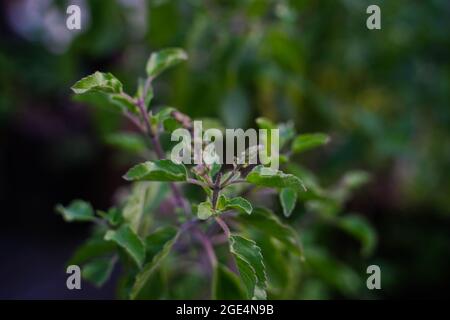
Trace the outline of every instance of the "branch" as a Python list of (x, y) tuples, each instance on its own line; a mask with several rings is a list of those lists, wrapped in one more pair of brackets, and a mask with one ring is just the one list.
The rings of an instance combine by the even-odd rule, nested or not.
[(220, 172), (219, 172), (216, 177), (213, 187), (212, 202), (212, 207), (215, 211), (216, 207), (218, 198), (221, 188), (220, 184), (221, 184), (222, 173)]
[[(138, 98), (136, 104), (139, 109), (145, 125), (145, 131), (149, 136), (152, 145), (158, 158), (163, 160), (165, 157), (162, 147), (159, 140), (159, 133), (155, 130), (154, 132), (153, 130), (148, 117), (146, 110), (145, 102), (143, 98), (146, 94), (149, 88), (151, 80), (149, 77), (146, 82), (145, 88), (142, 96)], [(186, 202), (179, 187), (173, 183), (169, 183), (171, 189), (174, 195), (175, 201), (178, 207), (182, 208), (187, 216), (191, 213), (190, 206)]]
[(228, 185), (226, 185), (222, 187), (226, 187), (233, 184), (244, 183), (250, 183), (248, 182), (244, 179), (238, 179), (233, 181), (232, 181), (227, 184)]
[(223, 230), (227, 238), (229, 238), (231, 234), (230, 230), (228, 226), (225, 221), (221, 218), (219, 217), (215, 217), (215, 219), (218, 224)]
[(211, 242), (209, 238), (204, 235), (200, 230), (196, 229), (194, 232), (195, 235), (198, 240), (203, 247), (208, 257), (208, 259), (211, 265), (212, 269), (214, 269), (217, 264), (217, 259)]
[(201, 181), (190, 178), (187, 179), (187, 183), (188, 183), (200, 186), (204, 188), (209, 188), (209, 186), (205, 183)]

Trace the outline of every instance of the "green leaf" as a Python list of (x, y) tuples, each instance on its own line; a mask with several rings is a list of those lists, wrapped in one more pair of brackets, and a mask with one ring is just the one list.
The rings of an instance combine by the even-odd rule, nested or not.
[(129, 195), (123, 208), (123, 216), (125, 221), (129, 224), (131, 228), (135, 233), (139, 233), (139, 227), (141, 224), (145, 211), (146, 197), (148, 190), (151, 186), (147, 183), (135, 183), (132, 187), (131, 191)]
[(344, 187), (351, 189), (354, 189), (359, 187), (367, 183), (370, 179), (370, 174), (364, 171), (360, 170), (352, 170), (354, 171), (347, 172), (342, 179), (342, 183)]
[(258, 126), (260, 129), (264, 129), (268, 130), (275, 129), (277, 128), (275, 124), (271, 121), (269, 119), (262, 117), (260, 117), (256, 119), (256, 122)]
[(169, 253), (179, 234), (173, 231), (169, 231), (169, 229), (159, 229), (161, 230), (154, 232), (158, 234), (150, 235), (145, 241), (148, 252), (152, 257), (150, 261), (145, 264), (143, 268), (137, 275), (133, 286), (131, 290), (130, 297), (132, 300), (138, 297), (139, 293), (144, 287), (155, 271), (161, 262)]
[(261, 253), (261, 249), (257, 246), (255, 242), (238, 235), (232, 235), (229, 240), (230, 244), (230, 252), (234, 255), (240, 275), (247, 289), (247, 298), (252, 299), (256, 298), (261, 299), (265, 299), (266, 295), (265, 291), (267, 286), (267, 281), (264, 263), (263, 262), (263, 257)]
[(285, 123), (279, 124), (279, 131), (280, 145), (279, 147), (281, 148), (290, 140), (294, 137), (295, 133), (295, 131), (294, 126), (292, 122), (287, 122), (289, 123)]
[[(153, 87), (149, 84), (146, 89), (146, 81), (147, 80), (140, 78), (138, 82), (138, 88), (136, 93), (135, 96), (136, 99), (144, 99), (144, 103), (147, 109), (153, 99), (154, 95)], [(144, 93), (145, 90), (145, 97), (143, 97)]]
[(211, 164), (211, 166), (209, 174), (210, 178), (214, 180), (215, 177), (217, 173), (221, 170), (222, 166), (222, 164), (215, 162)]
[(122, 225), (119, 229), (115, 230), (110, 230), (105, 234), (104, 239), (108, 241), (112, 241), (116, 243), (126, 251), (133, 259), (140, 268), (144, 262), (145, 256), (145, 250), (144, 245), (142, 241), (131, 228), (127, 225)]
[(291, 286), (295, 286), (295, 281), (291, 281), (293, 280), (294, 273), (298, 272), (300, 268), (292, 268), (292, 260), (287, 253), (287, 250), (285, 246), (277, 240), (271, 237), (267, 237), (265, 233), (259, 232), (252, 233), (252, 237), (256, 237), (255, 240), (261, 249), (261, 252), (264, 258), (264, 264), (266, 268), (266, 272), (271, 291), (286, 292), (286, 289)]
[(237, 210), (244, 213), (251, 214), (253, 209), (251, 203), (247, 200), (245, 198), (239, 197), (234, 197), (236, 198), (226, 199), (225, 197), (226, 201), (223, 210), (228, 210), (232, 209)]
[[(139, 300), (164, 300), (168, 299), (169, 286), (167, 282), (167, 271), (162, 267), (158, 267), (158, 269), (153, 272), (143, 287), (134, 299)], [(131, 286), (123, 296), (123, 300), (131, 298), (130, 297)], [(134, 285), (133, 284), (134, 278), (130, 280), (130, 286)], [(173, 288), (171, 283), (170, 290)]]
[(176, 228), (169, 226), (161, 227), (156, 230), (151, 234), (147, 236), (144, 242), (146, 251), (146, 262), (151, 262), (156, 255), (161, 251), (166, 243), (175, 237), (177, 232)]
[(110, 73), (103, 73), (98, 71), (93, 74), (83, 78), (74, 84), (71, 88), (76, 94), (82, 94), (90, 91), (94, 91), (106, 93), (122, 93), (122, 86), (121, 82)]
[(167, 69), (187, 59), (188, 57), (185, 51), (181, 49), (177, 48), (169, 48), (156, 52), (152, 53), (147, 63), (146, 70), (148, 77), (154, 78), (162, 72)]
[(297, 199), (297, 192), (294, 190), (290, 188), (283, 188), (280, 193), (279, 195), (281, 204), (283, 209), (283, 213), (285, 217), (289, 217), (295, 207), (295, 206)]
[(122, 223), (123, 219), (122, 214), (120, 210), (114, 207), (112, 207), (106, 212), (99, 210), (97, 212), (98, 215), (103, 218), (110, 224), (114, 226), (116, 226)]
[(244, 225), (247, 226), (252, 227), (262, 232), (267, 236), (273, 237), (285, 245), (290, 252), (302, 258), (302, 252), (296, 232), (291, 228), (280, 221), (270, 210), (263, 208), (254, 208), (252, 215), (239, 215), (236, 219)]
[(217, 204), (217, 210), (221, 211), (225, 210), (226, 206), (228, 202), (228, 198), (223, 194), (221, 194), (218, 199)]
[(297, 153), (298, 153), (317, 147), (325, 144), (329, 142), (329, 138), (326, 134), (320, 133), (313, 133), (311, 134), (303, 134), (299, 135), (293, 140), (291, 148), (292, 148), (292, 152)]
[(149, 161), (139, 164), (133, 167), (124, 175), (124, 179), (131, 181), (185, 181), (187, 177), (187, 172), (186, 167), (182, 164), (177, 164), (169, 160), (158, 160), (153, 162)]
[(306, 263), (312, 273), (317, 277), (327, 284), (335, 288), (346, 295), (356, 296), (358, 292), (362, 289), (362, 284), (364, 283), (358, 273), (347, 265), (339, 261), (330, 255), (329, 253), (322, 249), (309, 246), (305, 251)]
[(322, 199), (326, 199), (326, 192), (320, 185), (318, 181), (316, 176), (310, 171), (296, 163), (291, 162), (287, 164), (287, 171), (292, 174), (300, 178), (303, 183), (308, 186), (307, 191), (297, 194), (301, 200)]
[(246, 299), (246, 291), (238, 276), (231, 271), (226, 267), (220, 264), (217, 264), (214, 270), (212, 288), (212, 295), (213, 299), (222, 300), (241, 300)]
[(376, 246), (377, 240), (376, 232), (367, 220), (361, 216), (355, 215), (348, 215), (339, 218), (338, 222), (338, 226), (343, 230), (354, 237), (361, 242), (361, 251), (364, 256), (367, 256), (371, 254)]
[(207, 219), (214, 214), (214, 212), (213, 210), (210, 202), (203, 202), (199, 204), (197, 208), (197, 217), (202, 220), (206, 220)]
[(171, 133), (177, 129), (182, 128), (182, 124), (175, 119), (173, 118), (168, 118), (163, 121), (163, 127), (166, 132)]
[(322, 199), (318, 200), (308, 200), (305, 204), (305, 206), (307, 210), (317, 214), (324, 218), (329, 219), (334, 217), (338, 215), (341, 209), (341, 207), (338, 202), (332, 199)]
[(115, 245), (109, 241), (105, 241), (104, 239), (100, 238), (94, 238), (87, 241), (76, 250), (67, 264), (70, 265), (80, 265), (94, 258), (103, 257), (107, 255), (111, 255), (113, 253), (117, 250)]
[(151, 182), (134, 182), (131, 191), (127, 198), (126, 202), (123, 208), (122, 213), (124, 220), (129, 224), (133, 231), (139, 235), (147, 234), (147, 230), (151, 223), (152, 217), (149, 213), (157, 209), (163, 200), (167, 193), (169, 188), (167, 183)]
[(159, 110), (156, 114), (152, 115), (151, 120), (152, 124), (155, 125), (160, 124), (164, 124), (165, 121), (173, 118), (172, 116), (172, 112), (176, 111), (176, 109), (172, 107), (163, 107), (163, 108)]
[(82, 266), (82, 277), (95, 285), (95, 286), (100, 287), (108, 280), (111, 274), (115, 264), (117, 260), (116, 257), (103, 257), (105, 258), (100, 258), (93, 260), (86, 264)]
[(92, 207), (89, 203), (82, 200), (73, 200), (67, 208), (59, 204), (55, 207), (56, 212), (61, 214), (63, 216), (64, 220), (69, 222), (74, 221), (91, 221), (95, 220), (94, 212)]
[(127, 97), (123, 95), (119, 94), (110, 94), (109, 97), (110, 101), (116, 106), (123, 112), (128, 111), (132, 113), (136, 114), (140, 113), (137, 107), (133, 101), (132, 101)]
[(291, 174), (286, 174), (281, 171), (268, 168), (261, 165), (256, 167), (247, 175), (246, 180), (248, 182), (260, 186), (275, 188), (290, 188), (296, 190), (305, 189), (305, 188), (301, 180), (297, 177)]
[(330, 196), (337, 201), (342, 204), (348, 199), (350, 198), (352, 192), (356, 189), (367, 183), (370, 179), (370, 174), (364, 171), (360, 170), (355, 170), (346, 173), (341, 180), (330, 192)]
[(106, 136), (105, 142), (110, 145), (118, 148), (124, 151), (131, 153), (139, 154), (143, 153), (146, 149), (146, 144), (143, 137), (141, 135), (132, 133), (113, 133)]
[(217, 204), (217, 210), (220, 211), (233, 210), (237, 210), (244, 213), (251, 214), (252, 210), (253, 210), (252, 206), (250, 202), (244, 198), (240, 197), (231, 198), (231, 199), (227, 198), (224, 194), (221, 194), (218, 199)]

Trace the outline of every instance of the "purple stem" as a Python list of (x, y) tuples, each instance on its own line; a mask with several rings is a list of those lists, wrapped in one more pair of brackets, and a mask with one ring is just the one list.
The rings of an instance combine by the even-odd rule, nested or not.
[(231, 234), (230, 230), (228, 226), (223, 219), (217, 216), (215, 219), (216, 221), (223, 230), (227, 238), (229, 238)]
[(208, 259), (211, 265), (212, 269), (217, 265), (217, 259), (211, 242), (209, 238), (204, 235), (198, 228), (194, 232), (201, 245), (203, 246), (206, 253), (208, 257)]
[[(137, 105), (139, 109), (145, 125), (147, 134), (148, 134), (156, 154), (159, 159), (164, 159), (165, 157), (162, 147), (159, 140), (159, 136), (158, 132), (153, 131), (146, 112), (145, 107), (145, 103), (142, 97), (137, 100)], [(177, 206), (183, 209), (186, 215), (190, 215), (191, 211), (189, 206), (186, 202), (179, 187), (173, 183), (169, 183), (171, 189), (173, 193)]]

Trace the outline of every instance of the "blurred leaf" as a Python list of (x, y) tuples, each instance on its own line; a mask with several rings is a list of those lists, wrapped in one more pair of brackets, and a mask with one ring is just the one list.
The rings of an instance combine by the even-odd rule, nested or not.
[(133, 167), (125, 174), (124, 179), (130, 181), (185, 181), (187, 178), (187, 170), (183, 164), (177, 164), (169, 160), (158, 160), (153, 162), (149, 161), (139, 164)]
[(346, 173), (343, 178), (342, 181), (343, 186), (350, 189), (354, 189), (359, 187), (367, 183), (370, 179), (370, 174), (364, 171), (356, 170), (354, 170)]
[(197, 208), (197, 217), (202, 220), (206, 220), (207, 219), (214, 214), (214, 212), (212, 208), (211, 203), (206, 201), (199, 204)]
[(119, 109), (123, 112), (127, 111), (131, 113), (138, 114), (139, 112), (138, 108), (137, 107), (133, 101), (132, 101), (126, 96), (119, 94), (110, 94), (109, 97), (110, 101), (115, 105), (119, 107)]
[(123, 219), (122, 214), (120, 210), (114, 207), (112, 207), (106, 212), (99, 210), (97, 212), (98, 215), (103, 218), (110, 224), (114, 226), (116, 226), (122, 223)]
[(275, 290), (278, 292), (283, 292), (290, 286), (296, 285), (292, 281), (292, 274), (298, 270), (298, 268), (294, 269), (290, 259), (286, 254), (287, 249), (283, 244), (274, 238), (268, 237), (265, 233), (257, 232), (255, 240), (260, 248), (264, 259), (263, 261), (266, 268), (266, 272), (268, 280), (268, 290)]
[(101, 238), (95, 238), (87, 241), (76, 250), (67, 264), (70, 265), (74, 264), (76, 265), (80, 265), (93, 258), (100, 257), (111, 254), (117, 250), (114, 244)]
[(119, 229), (115, 230), (109, 230), (105, 235), (104, 239), (108, 241), (113, 241), (125, 250), (134, 260), (140, 268), (144, 262), (145, 256), (145, 250), (144, 245), (142, 241), (133, 231), (128, 225), (122, 225)]
[(171, 133), (177, 129), (182, 128), (182, 124), (173, 118), (167, 118), (162, 122), (164, 130), (167, 132)]
[(291, 174), (286, 174), (281, 171), (268, 168), (260, 165), (256, 167), (247, 175), (246, 180), (247, 182), (252, 183), (258, 186), (268, 187), (275, 188), (290, 188), (299, 191), (304, 189), (302, 181), (297, 177)]
[(107, 93), (122, 93), (122, 86), (121, 82), (110, 73), (103, 73), (98, 71), (93, 74), (83, 78), (77, 82), (72, 86), (72, 90), (77, 94), (85, 93), (91, 91), (95, 91)]
[(324, 189), (320, 185), (316, 176), (312, 172), (301, 166), (297, 163), (289, 162), (287, 166), (289, 173), (293, 174), (301, 179), (302, 182), (307, 186), (307, 190), (298, 194), (299, 198), (302, 200), (306, 200), (317, 199), (321, 200), (326, 198), (326, 193)]
[(256, 119), (256, 122), (258, 126), (260, 129), (264, 129), (268, 130), (275, 129), (277, 128), (275, 124), (268, 119), (263, 117), (260, 117)]
[[(160, 267), (152, 273), (148, 279), (145, 284), (139, 292), (134, 299), (137, 300), (148, 300), (167, 299), (168, 286), (166, 277), (165, 272), (162, 267)], [(130, 289), (125, 295), (124, 299), (129, 299), (130, 295)], [(131, 281), (131, 285), (134, 283)]]
[(209, 174), (211, 179), (215, 180), (214, 179), (217, 173), (221, 170), (222, 166), (223, 165), (216, 162), (213, 163), (212, 163)]
[(169, 49), (164, 49), (160, 51), (152, 53), (147, 63), (146, 70), (148, 77), (154, 78), (162, 72), (167, 69), (183, 61), (183, 60), (187, 60), (188, 56), (184, 50), (177, 48), (167, 48)]
[(95, 286), (100, 287), (108, 280), (111, 274), (114, 267), (116, 261), (117, 261), (116, 257), (109, 257), (107, 258), (100, 258), (93, 260), (86, 264), (82, 268), (82, 277), (95, 285)]
[(213, 299), (220, 300), (227, 300), (246, 299), (246, 291), (238, 276), (231, 271), (226, 267), (220, 264), (217, 264), (214, 270), (212, 288), (212, 295)]
[(147, 192), (152, 187), (146, 183), (135, 183), (132, 187), (131, 193), (129, 194), (125, 204), (122, 211), (124, 219), (129, 225), (134, 232), (139, 234), (139, 228), (143, 219), (143, 215), (145, 214), (145, 208)]
[(105, 141), (106, 143), (130, 153), (140, 154), (144, 152), (147, 148), (144, 138), (141, 135), (133, 133), (126, 133), (122, 132), (120, 133), (113, 133), (106, 136)]
[(82, 200), (73, 200), (68, 207), (65, 207), (60, 204), (56, 206), (55, 210), (63, 216), (64, 220), (69, 222), (76, 221), (91, 221), (95, 220), (94, 212), (92, 207), (89, 203)]
[(294, 126), (292, 122), (288, 122), (288, 123), (279, 124), (278, 129), (279, 127), (279, 133), (280, 143), (279, 147), (281, 148), (290, 140), (294, 137), (295, 133), (295, 131)]
[(361, 251), (364, 256), (367, 256), (371, 254), (376, 246), (377, 240), (376, 232), (367, 220), (361, 216), (355, 215), (345, 215), (347, 216), (340, 217), (337, 224), (340, 228), (354, 237), (361, 242)]
[[(163, 231), (157, 231), (159, 234), (153, 237), (149, 236), (146, 240), (146, 248), (153, 253), (153, 257), (150, 261), (146, 263), (141, 271), (137, 275), (130, 294), (130, 299), (135, 299), (139, 294), (153, 274), (161, 262), (169, 253), (178, 236), (178, 233), (171, 233), (172, 237), (166, 236), (171, 232), (167, 229)], [(162, 232), (164, 232), (164, 236), (162, 236)]]
[(176, 109), (172, 107), (164, 107), (160, 109), (156, 114), (152, 115), (151, 120), (153, 125), (162, 124), (164, 124), (165, 121), (173, 118), (172, 116), (172, 112), (176, 111)]
[(239, 215), (236, 219), (241, 222), (243, 226), (247, 227), (251, 227), (255, 228), (263, 233), (267, 236), (273, 237), (285, 245), (290, 251), (292, 253), (298, 256), (302, 257), (302, 252), (296, 232), (288, 226), (283, 224), (271, 211), (265, 208), (254, 208), (252, 215)]
[[(147, 85), (145, 79), (139, 78), (138, 84), (138, 88), (136, 93), (135, 96), (136, 99), (144, 99), (144, 104), (147, 109), (149, 108), (150, 104), (153, 99), (154, 95), (153, 87), (151, 85)], [(143, 97), (144, 93), (145, 90), (145, 97)]]
[(342, 293), (348, 295), (355, 295), (364, 282), (362, 280), (356, 272), (345, 264), (338, 261), (333, 258), (323, 249), (313, 248), (309, 247), (305, 253), (305, 258), (306, 264), (310, 267), (311, 271), (318, 276), (325, 282), (341, 292)]
[(330, 193), (333, 198), (343, 204), (351, 195), (352, 191), (365, 184), (370, 180), (370, 176), (367, 172), (359, 170), (354, 170), (356, 171), (351, 171), (346, 173), (339, 183)]
[(318, 214), (319, 214), (325, 218), (330, 218), (338, 215), (340, 212), (342, 208), (340, 204), (336, 201), (332, 199), (321, 199), (319, 200), (311, 200), (307, 201), (305, 206), (309, 212), (310, 211), (317, 213)]
[(261, 253), (261, 249), (257, 246), (255, 242), (238, 235), (232, 235), (229, 239), (231, 252), (235, 257), (237, 266), (241, 277), (247, 289), (247, 299), (266, 299), (266, 294), (265, 290), (267, 285), (267, 281), (266, 277), (265, 268), (263, 261), (263, 257)]
[(303, 134), (299, 135), (293, 140), (291, 148), (293, 153), (298, 153), (317, 147), (325, 144), (329, 142), (329, 138), (327, 135), (320, 133), (314, 133), (312, 134)]
[(177, 232), (176, 228), (169, 226), (165, 227), (161, 227), (156, 230), (145, 238), (146, 262), (151, 262), (156, 255), (161, 251), (166, 243), (175, 237)]
[(279, 194), (280, 201), (283, 209), (283, 213), (285, 217), (289, 217), (294, 209), (297, 199), (297, 192), (294, 190), (290, 188), (283, 188)]

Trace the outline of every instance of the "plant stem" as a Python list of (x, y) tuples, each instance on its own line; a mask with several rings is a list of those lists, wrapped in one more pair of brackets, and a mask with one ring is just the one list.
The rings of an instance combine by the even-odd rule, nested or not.
[[(152, 145), (158, 158), (163, 160), (165, 157), (162, 147), (159, 140), (159, 136), (158, 132), (153, 130), (150, 123), (146, 109), (144, 100), (141, 96), (137, 101), (137, 106), (139, 109), (144, 122), (146, 131), (149, 136)], [(173, 183), (169, 183), (171, 189), (174, 195), (175, 201), (178, 207), (183, 209), (186, 215), (190, 215), (191, 211), (189, 206), (186, 202), (179, 187)], [(147, 95), (144, 91), (143, 96)], [(146, 90), (148, 90), (148, 87), (146, 85)]]
[(197, 238), (203, 247), (208, 257), (208, 259), (211, 265), (212, 269), (217, 265), (217, 259), (211, 242), (209, 238), (203, 234), (200, 230), (196, 229), (195, 234)]
[(188, 183), (193, 184), (200, 186), (204, 188), (209, 188), (209, 186), (205, 183), (201, 181), (190, 178), (188, 178), (187, 181)]
[(227, 238), (229, 238), (231, 234), (230, 230), (228, 226), (225, 221), (221, 218), (219, 217), (215, 217), (215, 219), (216, 221), (223, 230)]
[(244, 179), (238, 179), (233, 181), (232, 181), (227, 184), (226, 186), (228, 186), (232, 184), (245, 183), (249, 183)]
[(222, 174), (223, 173), (219, 172), (215, 180), (213, 187), (212, 202), (212, 207), (214, 211), (216, 209), (218, 197), (221, 189), (220, 185), (222, 176)]

